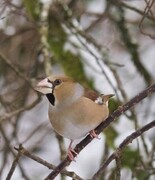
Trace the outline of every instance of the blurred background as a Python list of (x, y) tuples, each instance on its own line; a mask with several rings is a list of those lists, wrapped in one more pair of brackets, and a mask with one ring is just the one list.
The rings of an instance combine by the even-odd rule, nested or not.
[[(66, 156), (66, 151), (69, 141), (58, 136), (52, 129), (48, 119), (48, 101), (33, 89), (37, 83), (41, 79), (52, 73), (55, 74), (65, 74), (75, 79), (85, 86), (104, 94), (109, 93), (115, 94), (115, 97), (110, 101), (109, 106), (111, 113), (119, 106), (127, 102), (133, 97), (153, 83), (155, 78), (155, 4), (154, 0), (46, 0), (1, 0), (0, 3), (0, 160), (0, 179), (4, 180), (8, 175), (12, 164), (15, 159), (18, 152), (14, 148), (18, 148), (20, 144), (32, 153), (49, 162), (55, 165), (59, 164)], [(67, 169), (76, 173), (83, 179), (91, 179), (100, 166), (104, 161), (118, 146), (122, 141), (126, 137), (137, 129), (155, 119), (155, 96), (153, 95), (144, 100), (121, 116), (100, 134), (100, 140), (95, 139), (80, 153), (76, 159)], [(153, 129), (151, 129), (130, 144), (123, 152), (121, 159), (121, 175), (120, 179), (124, 180), (137, 179), (144, 180), (155, 179), (155, 134)], [(51, 171), (46, 167), (26, 156), (22, 154), (10, 179), (15, 180), (43, 180)], [(116, 167), (115, 162), (112, 162), (98, 179), (116, 179)], [(63, 175), (59, 175), (56, 179), (73, 179)]]

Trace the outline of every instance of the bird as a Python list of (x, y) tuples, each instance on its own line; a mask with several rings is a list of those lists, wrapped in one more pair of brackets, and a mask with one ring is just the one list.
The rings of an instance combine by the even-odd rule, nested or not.
[(49, 102), (49, 108), (48, 113), (49, 119), (55, 131), (60, 135), (66, 138), (70, 139), (70, 142), (67, 153), (70, 160), (74, 160), (73, 153), (78, 154), (72, 148), (72, 144), (75, 139), (79, 139), (89, 134), (93, 138), (98, 138), (94, 130), (99, 124), (107, 118), (109, 114), (108, 101), (114, 94), (110, 94), (106, 95), (100, 94), (100, 95), (94, 91), (84, 87), (79, 83), (70, 77), (62, 75), (50, 75), (42, 80), (36, 85), (35, 90), (45, 95)]

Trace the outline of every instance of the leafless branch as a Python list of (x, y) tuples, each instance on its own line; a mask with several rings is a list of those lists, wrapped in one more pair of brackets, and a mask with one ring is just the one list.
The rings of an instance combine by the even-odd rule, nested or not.
[(142, 25), (144, 21), (145, 17), (146, 18), (150, 13), (155, 23), (155, 19), (151, 10), (151, 8), (153, 5), (155, 1), (153, 0), (147, 0), (149, 1), (145, 0), (146, 4), (146, 7), (145, 7), (143, 15), (139, 24), (139, 28), (142, 34), (149, 36), (150, 38), (155, 39), (155, 36), (154, 35), (144, 31), (142, 27)]
[[(16, 148), (14, 149), (18, 151), (18, 155), (19, 153), (33, 160), (49, 168), (50, 169), (54, 169), (57, 167), (55, 166), (52, 164), (51, 164), (44, 160), (40, 158), (40, 157), (33, 154), (26, 149), (21, 145), (20, 144), (19, 148), (14, 147)], [(68, 172), (70, 171), (63, 170), (61, 173), (73, 178), (75, 178), (77, 180), (83, 180), (82, 178), (77, 175), (73, 172)]]
[(130, 142), (131, 144), (133, 140), (140, 136), (145, 132), (152, 128), (154, 128), (155, 124), (155, 120), (153, 121), (152, 121), (146, 125), (134, 132), (125, 139), (123, 141), (119, 146), (107, 159), (100, 168), (95, 174), (93, 177), (93, 180), (96, 180), (99, 175), (104, 173), (105, 168), (109, 165), (112, 160), (116, 159), (117, 162), (118, 160), (119, 159), (120, 162), (120, 158), (117, 157), (120, 157), (120, 154), (122, 154), (124, 149), (125, 149), (125, 148)]
[[(119, 4), (126, 8), (131, 10), (143, 16), (144, 14), (144, 12), (138, 9), (133, 6), (131, 6), (123, 2), (122, 2)], [(148, 14), (147, 13), (145, 17), (152, 21), (154, 21), (154, 18)]]
[(1, 52), (0, 55), (0, 59), (2, 59), (13, 71), (17, 73), (17, 75), (23, 79), (25, 81), (26, 81), (29, 86), (33, 89), (34, 89), (34, 88), (30, 82), (30, 79), (28, 78), (20, 72), (18, 68), (14, 65), (13, 64), (10, 59), (6, 58)]
[(28, 110), (32, 108), (37, 104), (40, 102), (41, 98), (38, 97), (36, 100), (29, 105), (27, 105), (24, 107), (22, 107), (18, 109), (13, 111), (14, 112), (7, 113), (2, 116), (0, 116), (0, 123), (5, 120), (10, 118), (24, 111)]
[(13, 162), (9, 172), (6, 178), (6, 180), (11, 180), (11, 178), (14, 172), (16, 167), (18, 164), (20, 158), (22, 154), (21, 150), (20, 152), (19, 150), (18, 153), (16, 157)]

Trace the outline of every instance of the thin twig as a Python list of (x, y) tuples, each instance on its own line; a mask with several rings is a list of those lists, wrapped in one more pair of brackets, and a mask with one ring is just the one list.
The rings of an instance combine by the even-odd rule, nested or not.
[(40, 98), (38, 97), (34, 102), (29, 105), (22, 107), (9, 113), (7, 113), (2, 116), (0, 116), (0, 123), (3, 123), (1, 122), (12, 117), (24, 111), (28, 110), (32, 108), (37, 104), (40, 102)]
[(115, 176), (115, 180), (120, 180), (121, 178), (121, 155), (120, 157), (121, 153), (118, 153), (119, 155), (115, 157), (116, 165), (116, 171)]
[[(144, 12), (138, 9), (123, 2), (122, 3), (121, 1), (120, 6), (122, 6), (126, 8), (132, 10), (137, 13), (143, 16), (144, 14)], [(148, 15), (147, 13), (145, 16), (146, 17), (148, 17), (146, 18), (154, 22), (154, 18), (153, 17)], [(118, 2), (118, 1), (117, 0), (117, 2)]]
[[(20, 151), (18, 151), (18, 153), (16, 157), (13, 162), (9, 172), (6, 178), (6, 180), (10, 180), (14, 172), (20, 158), (22, 154), (22, 152)], [(19, 146), (19, 148), (20, 150), (21, 146)]]
[(142, 135), (142, 134), (155, 126), (155, 120), (153, 121), (152, 121), (146, 125), (131, 134), (126, 138), (125, 138), (119, 146), (107, 159), (100, 168), (94, 175), (92, 179), (94, 180), (102, 174), (103, 174), (103, 173), (105, 169), (110, 163), (112, 160), (117, 159), (119, 153), (120, 154), (121, 154), (125, 147), (130, 143), (132, 143), (133, 140)]
[(149, 85), (150, 85), (152, 81), (150, 74), (143, 64), (142, 63), (140, 59), (140, 57), (138, 51), (138, 44), (134, 42), (130, 34), (129, 30), (126, 25), (125, 14), (125, 12), (123, 8), (116, 3), (117, 8), (118, 12), (119, 13), (117, 19), (115, 15), (112, 16), (114, 17), (110, 19), (115, 22), (117, 28), (119, 29), (121, 36), (122, 39), (126, 48), (130, 54), (132, 62), (133, 62), (137, 70), (141, 75), (144, 79), (148, 86)]
[[(79, 37), (79, 32), (82, 32), (76, 28), (73, 24), (73, 23), (70, 22), (68, 26), (68, 29), (69, 27), (72, 33), (73, 34), (75, 35), (81, 44), (85, 49), (87, 51), (89, 52), (87, 53), (91, 53), (89, 54), (93, 56), (96, 61), (97, 64), (101, 71), (101, 72), (105, 77), (107, 81), (113, 89), (118, 100), (119, 99), (120, 99), (116, 88), (115, 86), (108, 76), (103, 66), (103, 63), (105, 63), (103, 59), (96, 56), (95, 53), (93, 53), (89, 46), (88, 47), (87, 43), (84, 43), (81, 37), (81, 35), (83, 35), (82, 37), (85, 38), (86, 41), (88, 41), (84, 35), (84, 33), (81, 33)], [(96, 48), (98, 47), (96, 46), (95, 46)]]
[[(19, 148), (16, 148), (15, 146), (15, 150), (19, 151), (17, 152), (21, 151), (22, 152), (22, 156), (23, 155), (43, 165), (49, 168), (50, 169), (54, 169), (57, 167), (55, 166), (54, 165), (49, 163), (38, 156), (35, 155), (30, 152), (21, 145), (20, 144)], [(68, 172), (70, 171), (63, 170), (61, 173), (73, 178), (75, 178), (77, 180), (83, 180), (83, 179), (73, 172)]]
[(40, 39), (41, 43), (43, 46), (42, 50), (44, 57), (44, 66), (46, 75), (49, 76), (51, 74), (51, 70), (52, 66), (50, 60), (51, 59), (50, 55), (51, 57), (50, 53), (51, 55), (50, 46), (48, 40), (49, 27), (48, 26), (48, 15), (51, 2), (50, 1), (47, 3), (43, 3), (42, 6), (42, 10), (40, 14), (40, 19), (42, 23), (41, 22), (40, 31)]
[(29, 86), (33, 89), (34, 89), (34, 88), (30, 82), (30, 79), (20, 72), (18, 68), (12, 63), (10, 59), (6, 58), (1, 52), (0, 54), (0, 59), (2, 59), (13, 71), (17, 73), (18, 77), (19, 77), (26, 81)]
[[(12, 155), (14, 159), (16, 156), (16, 154), (13, 150), (10, 144), (11, 142), (11, 140), (7, 137), (6, 133), (6, 129), (0, 124), (0, 130), (3, 137), (5, 141), (5, 144), (4, 149), (6, 149), (2, 151), (4, 151), (4, 159), (5, 157), (4, 161), (8, 159), (8, 156), (7, 155), (9, 151)], [(21, 175), (22, 175), (24, 180), (30, 180), (28, 176), (24, 170), (22, 165), (18, 160), (18, 166), (21, 173)], [(3, 166), (1, 169), (1, 173), (2, 171)], [(4, 163), (6, 163), (5, 161)]]
[(143, 30), (142, 25), (147, 15), (148, 17), (150, 11), (150, 15), (151, 14), (154, 21), (155, 21), (155, 19), (151, 10), (152, 5), (153, 7), (154, 1), (155, 0), (149, 0), (148, 2), (145, 0), (146, 4), (146, 7), (145, 7), (143, 15), (141, 20), (139, 24), (139, 28), (141, 33), (145, 35), (151, 37), (149, 38), (155, 39), (155, 36), (152, 34), (148, 33)]
[(64, 138), (58, 134), (56, 132), (56, 137), (58, 142), (60, 153), (60, 158), (61, 162), (65, 157), (66, 155), (66, 151), (64, 142)]

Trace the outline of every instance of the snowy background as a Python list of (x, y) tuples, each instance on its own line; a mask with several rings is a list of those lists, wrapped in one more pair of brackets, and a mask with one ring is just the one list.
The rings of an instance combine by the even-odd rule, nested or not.
[[(42, 1), (35, 0), (33, 4), (31, 1), (8, 1), (3, 0), (1, 3), (0, 20), (0, 64), (0, 86), (1, 90), (0, 95), (0, 142), (0, 165), (1, 167), (0, 176), (2, 180), (6, 178), (16, 154), (14, 147), (18, 147), (21, 143), (26, 149), (53, 164), (57, 165), (61, 162), (59, 145), (55, 133), (52, 129), (48, 117), (48, 100), (44, 96), (33, 108), (22, 110), (9, 118), (5, 118), (6, 115), (30, 104), (37, 98), (36, 92), (29, 86), (27, 80), (34, 86), (38, 81), (38, 77), (45, 77), (48, 72), (55, 74), (66, 74), (73, 77), (83, 84), (85, 84), (103, 94), (112, 93), (116, 94), (110, 105), (112, 111), (129, 100), (154, 82), (155, 76), (155, 43), (154, 39), (144, 34), (140, 31), (139, 24), (142, 19), (142, 15), (146, 7), (146, 2), (141, 0), (130, 1), (110, 2), (102, 0), (82, 1), (75, 2), (67, 0), (66, 1)], [(110, 155), (127, 136), (133, 132), (137, 127), (141, 127), (155, 119), (155, 96), (152, 95), (141, 102), (125, 115), (121, 115), (117, 121), (112, 123), (108, 132), (100, 134), (100, 140), (95, 139), (85, 148), (81, 152), (76, 159), (67, 169), (74, 172), (84, 179), (90, 179), (103, 162), (104, 156)], [(153, 169), (155, 165), (154, 157), (155, 137), (154, 129), (153, 128), (144, 134), (143, 139), (139, 138), (132, 142), (128, 147), (128, 151), (122, 159), (121, 176), (121, 180), (140, 179), (139, 173), (153, 180), (155, 176)], [(29, 158), (22, 156), (15, 170), (11, 179), (13, 180), (32, 179), (42, 180), (52, 171)], [(119, 22), (122, 18), (120, 14), (120, 6), (123, 11), (125, 24), (131, 44), (136, 44), (137, 49), (130, 51), (133, 47), (128, 47), (118, 26)], [(155, 35), (155, 21), (145, 18), (142, 28), (145, 33)], [(143, 71), (136, 66), (134, 60), (134, 50), (138, 54), (140, 62), (143, 66), (149, 75), (148, 79), (144, 78)], [(109, 179), (114, 171), (115, 163), (112, 162), (106, 171), (104, 178)], [(80, 62), (83, 68), (75, 73), (76, 67), (71, 68), (67, 66), (74, 60)], [(152, 18), (155, 11), (155, 4), (153, 4), (148, 15)], [(64, 144), (67, 149), (69, 140), (65, 139)], [(110, 140), (108, 133), (115, 134)], [(138, 153), (140, 155), (138, 163), (136, 160)], [(64, 179), (59, 175), (56, 179)], [(7, 60), (13, 64), (13, 69)], [(81, 79), (78, 74), (84, 74)], [(129, 162), (133, 157), (133, 163)], [(74, 143), (75, 146), (80, 140)], [(61, 24), (57, 26), (57, 21)], [(7, 58), (2, 59), (2, 55)], [(21, 74), (26, 78), (24, 80)], [(44, 19), (45, 23), (40, 20)], [(144, 162), (145, 166), (141, 166)], [(68, 177), (65, 179), (72, 179)], [(125, 96), (121, 93), (124, 92)]]

